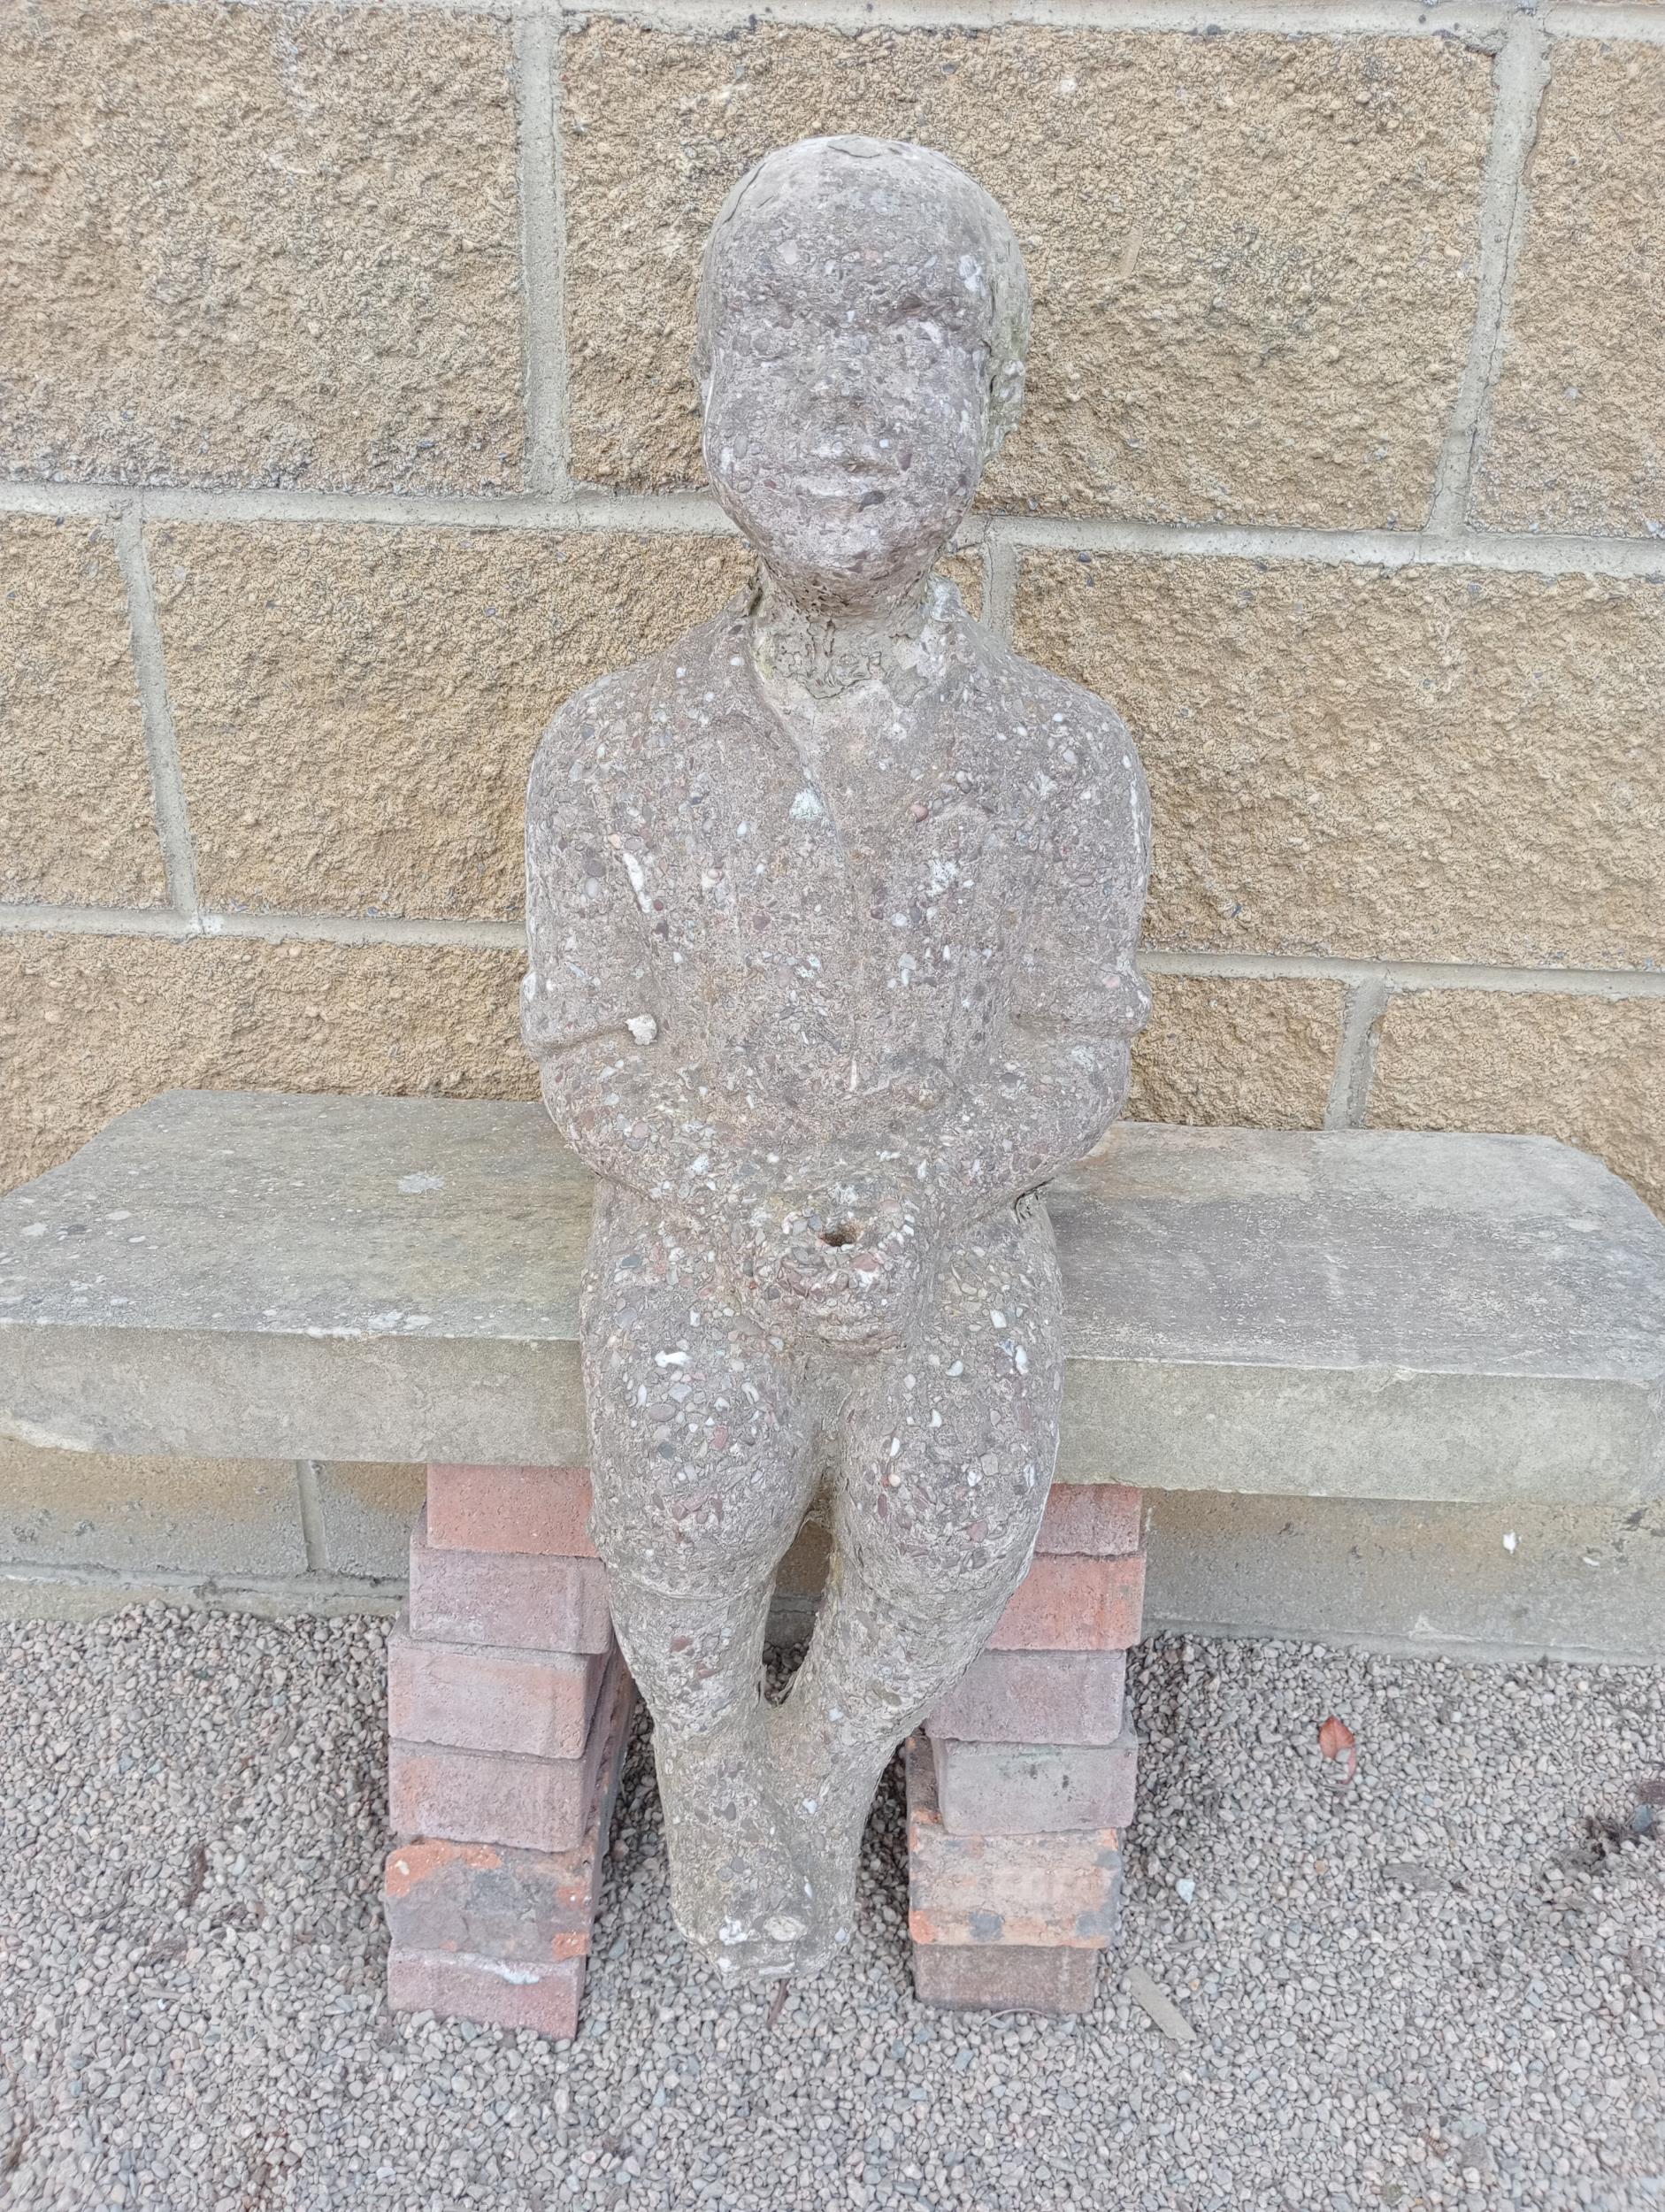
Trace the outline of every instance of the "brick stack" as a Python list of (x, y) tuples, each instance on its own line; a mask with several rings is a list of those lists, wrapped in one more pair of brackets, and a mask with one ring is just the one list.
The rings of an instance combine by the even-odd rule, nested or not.
[(400, 1839), (387, 1863), (383, 1899), (390, 1932), (389, 2001), (396, 2010), (421, 2010), (570, 2038), (576, 2031), (602, 1870), (633, 1702), (633, 1689), (612, 1635), (603, 1571), (586, 1534), (590, 1486), (582, 1471), (434, 1465), (428, 1470), (427, 1509), (411, 1540), (409, 1615), (389, 1643), (389, 1823)]
[(1144, 1579), (1140, 1493), (1114, 1486), (1054, 1486), (1031, 1571), (1009, 1604), (983, 1655), (905, 1747), (914, 1978), (921, 2001), (955, 2008), (1083, 2011), (1093, 2002), (1100, 1954), (1112, 1939), (1119, 1901), (1122, 1831), (1132, 1812), (1137, 1750), (1124, 1712), (1125, 1653), (1139, 1638)]

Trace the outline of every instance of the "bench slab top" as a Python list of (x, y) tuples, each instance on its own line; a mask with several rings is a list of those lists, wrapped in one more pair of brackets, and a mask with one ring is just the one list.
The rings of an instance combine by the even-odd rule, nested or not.
[[(1047, 1189), (1065, 1276), (1069, 1375), (1059, 1471), (1073, 1479), (1312, 1494), (1624, 1502), (1665, 1491), (1665, 1225), (1595, 1159), (1546, 1139), (1373, 1132), (1295, 1133), (1122, 1125), (1097, 1156)], [(0, 1200), (0, 1430), (42, 1443), (130, 1452), (559, 1463), (584, 1455), (576, 1309), (592, 1182), (533, 1103), (174, 1091), (121, 1117), (65, 1164)]]

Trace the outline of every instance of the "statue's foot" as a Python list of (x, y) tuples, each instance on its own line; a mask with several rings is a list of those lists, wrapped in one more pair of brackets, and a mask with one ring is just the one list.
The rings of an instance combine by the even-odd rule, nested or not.
[(823, 1747), (807, 1740), (789, 1701), (765, 1715), (765, 1728), (781, 1801), (781, 1812), (805, 1878), (810, 1926), (804, 1940), (805, 1955), (822, 1965), (849, 1943), (854, 1927), (856, 1880), (861, 1844), (876, 1785), (863, 1761), (844, 1772), (829, 1774)]
[(809, 1945), (814, 1932), (813, 1891), (795, 1847), (797, 1836), (760, 1776), (757, 1745), (717, 1763), (675, 1755), (659, 1776), (671, 1839), (672, 1911), (682, 1933), (710, 1956), (725, 1980), (777, 1979), (811, 1970)]

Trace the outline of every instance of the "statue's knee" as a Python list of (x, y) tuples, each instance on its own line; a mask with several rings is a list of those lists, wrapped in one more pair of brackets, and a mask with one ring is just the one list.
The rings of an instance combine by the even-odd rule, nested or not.
[(598, 1486), (591, 1527), (597, 1550), (612, 1569), (625, 1568), (633, 1580), (673, 1600), (726, 1601), (771, 1581), (779, 1555), (791, 1536), (783, 1514), (743, 1509), (744, 1501), (704, 1490), (676, 1488), (626, 1500), (605, 1497)]
[(991, 1453), (981, 1465), (925, 1468), (865, 1490), (869, 1509), (847, 1509), (841, 1518), (844, 1539), (878, 1599), (898, 1611), (925, 1607), (936, 1618), (977, 1620), (1004, 1601), (1025, 1572), (1044, 1509), (1045, 1489), (1033, 1471), (1022, 1463), (1001, 1466)]

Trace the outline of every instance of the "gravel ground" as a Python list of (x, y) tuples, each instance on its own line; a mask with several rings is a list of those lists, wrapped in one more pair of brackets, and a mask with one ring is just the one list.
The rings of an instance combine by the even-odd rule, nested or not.
[[(674, 1938), (650, 1763), (639, 1738), (625, 1779), (583, 2033), (574, 2045), (387, 2016), (380, 2003), (384, 1624), (361, 1619), (274, 1622), (150, 1609), (87, 1624), (0, 1626), (0, 2198), (9, 2212), (127, 2206), (150, 2212), (564, 2211), (567, 2206), (841, 2212), (845, 2207), (1108, 2208), (1594, 2207), (1625, 2212), (1665, 2201), (1665, 1673), (1553, 1665), (1473, 1668), (1270, 1644), (1162, 1640), (1141, 1655), (1138, 1715), (1146, 1746), (1124, 1939), (1088, 2020), (1057, 2024), (932, 2015), (910, 1999), (904, 1935), (905, 1867), (898, 1786), (893, 1778), (869, 1831), (863, 1922), (850, 1955), (821, 1983), (793, 1989), (771, 2027), (763, 2003), (728, 2000)], [(1193, 2042), (1166, 2038), (1129, 1998), (1127, 1970), (1143, 1970), (1193, 2024)], [(1357, 1734), (1356, 1777), (1320, 1755), (1317, 1730), (1334, 1713)]]

